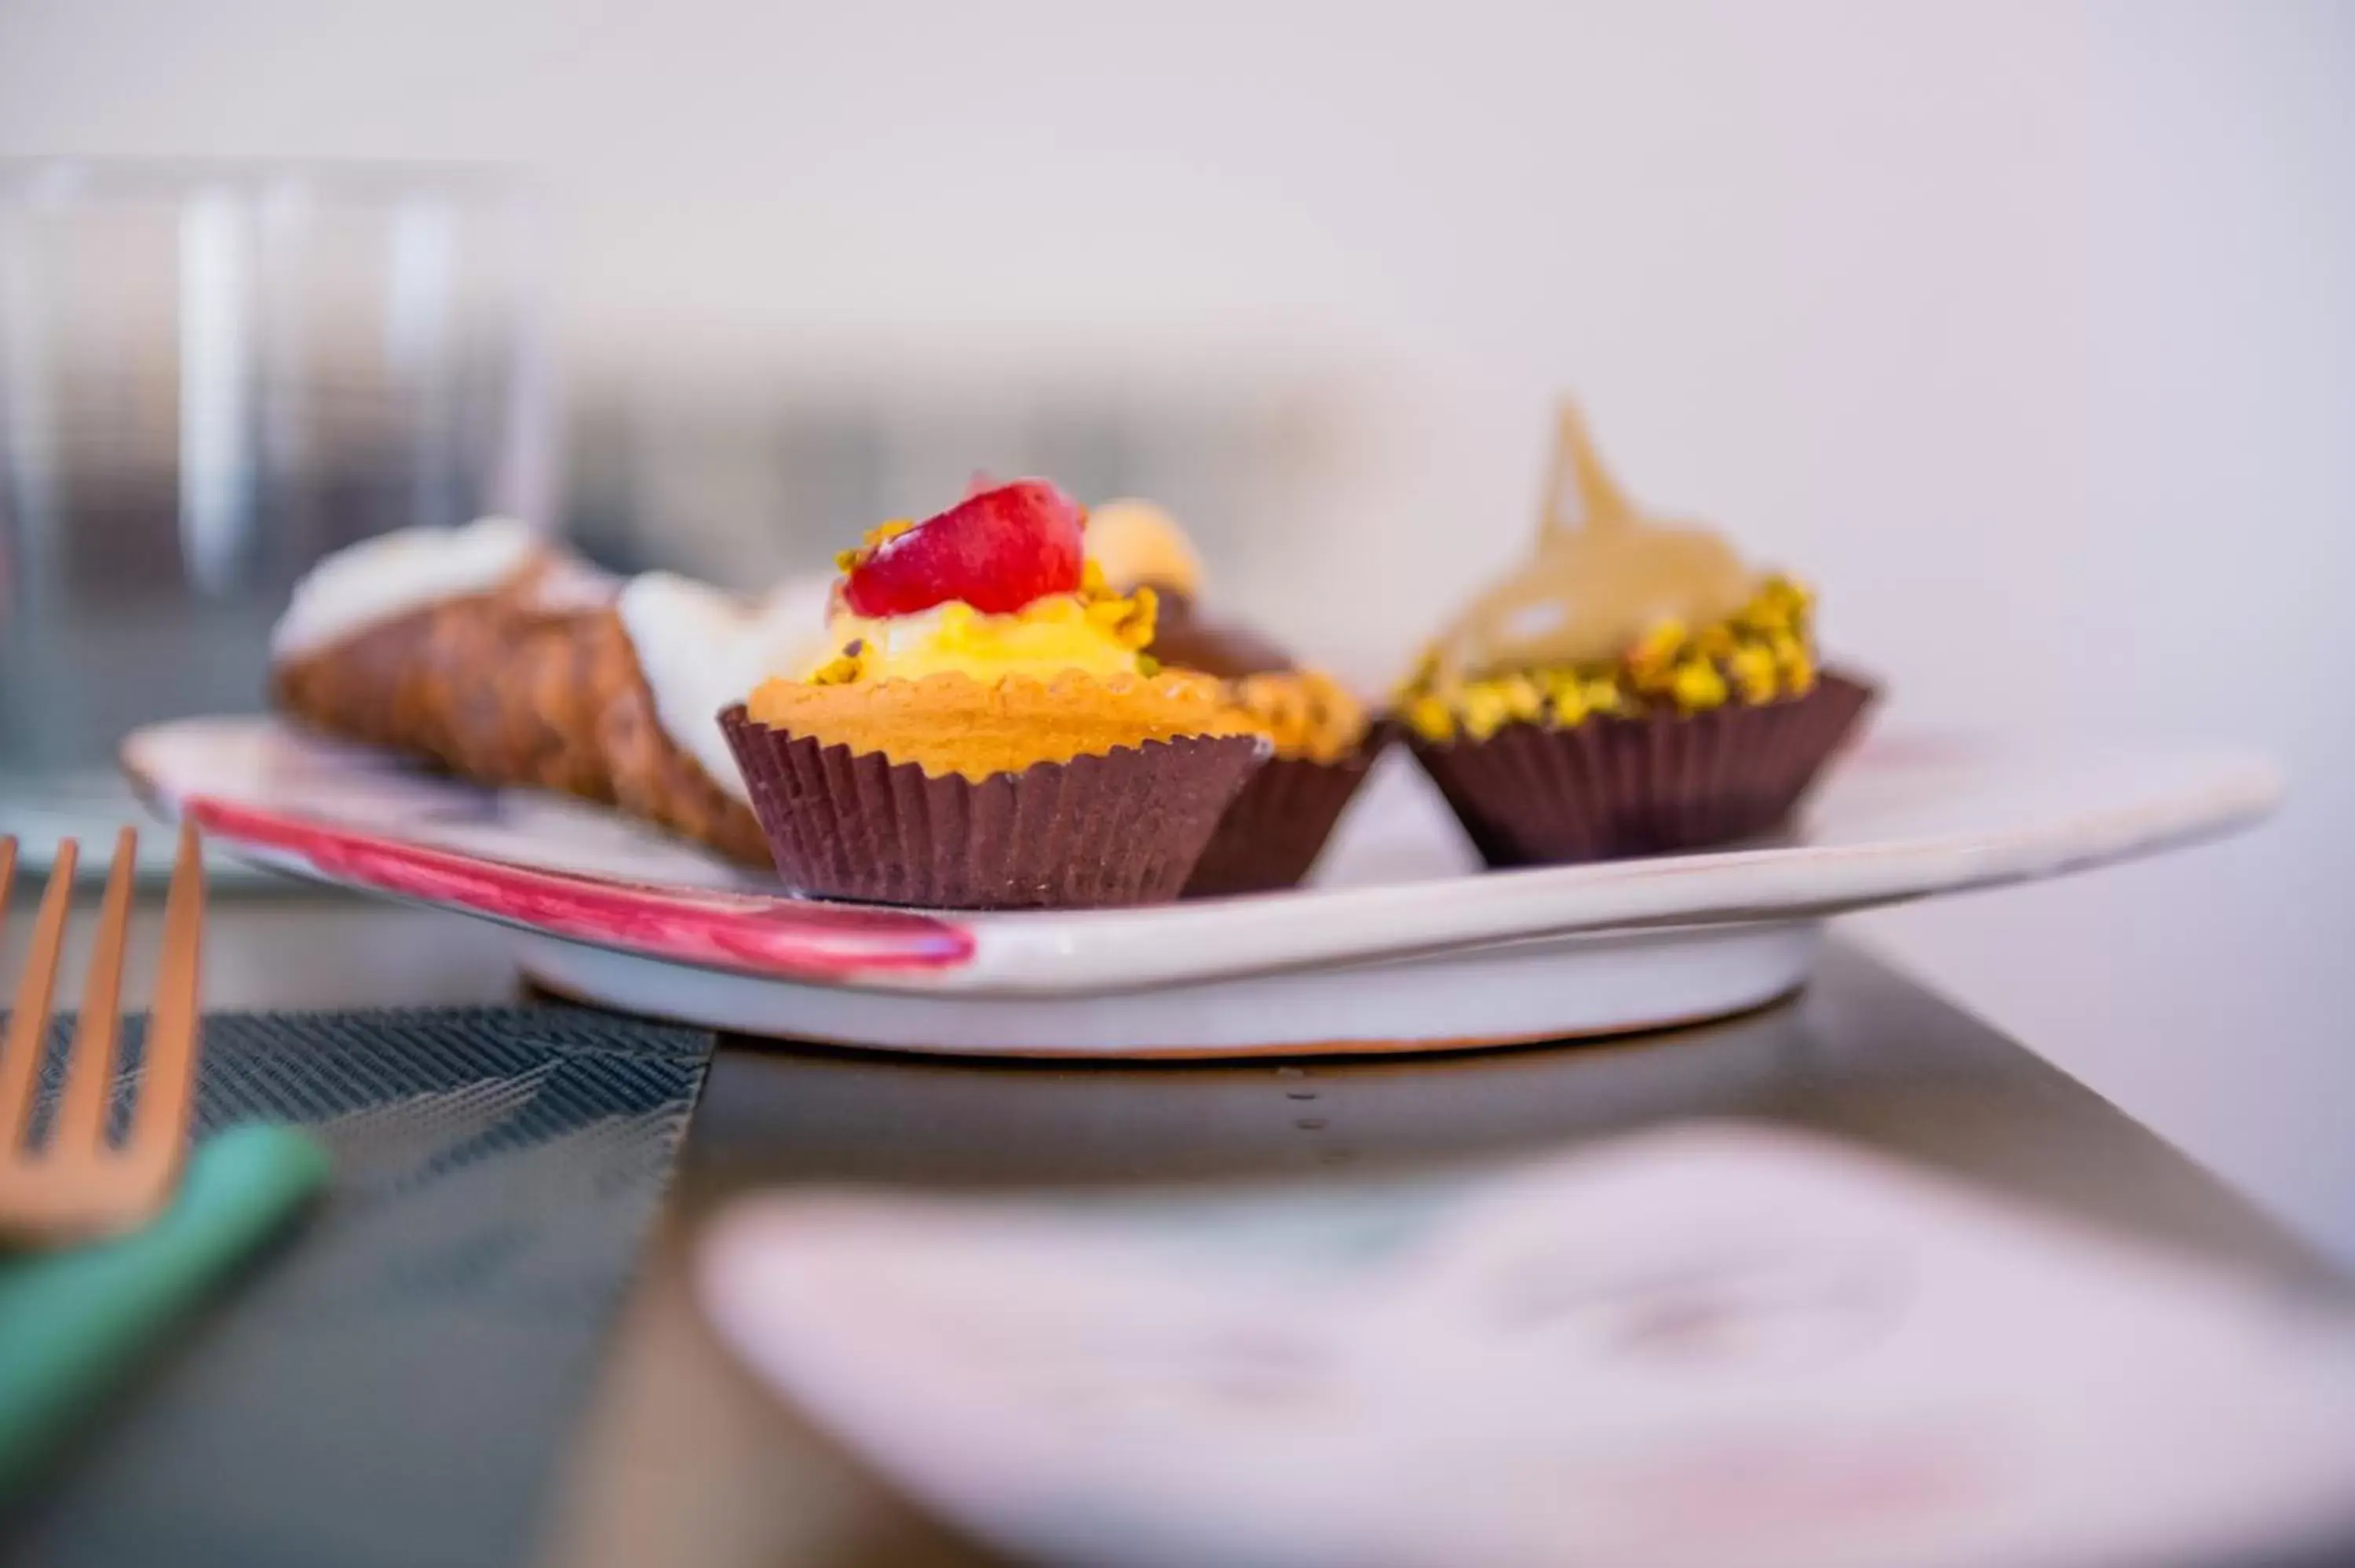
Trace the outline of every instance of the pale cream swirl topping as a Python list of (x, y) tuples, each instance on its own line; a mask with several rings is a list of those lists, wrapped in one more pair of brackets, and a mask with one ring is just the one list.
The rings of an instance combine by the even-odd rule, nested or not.
[[(1674, 621), (1691, 628), (1710, 625), (1736, 614), (1757, 595), (1763, 582), (1720, 535), (1698, 524), (1657, 519), (1644, 514), (1606, 471), (1574, 406), (1561, 407), (1556, 450), (1548, 482), (1538, 549), (1529, 560), (1477, 598), (1433, 640), (1433, 683), (1441, 687), (1511, 670), (1587, 664), (1617, 659), (1656, 628)], [(1564, 509), (1564, 492), (1574, 491), (1575, 511)]]

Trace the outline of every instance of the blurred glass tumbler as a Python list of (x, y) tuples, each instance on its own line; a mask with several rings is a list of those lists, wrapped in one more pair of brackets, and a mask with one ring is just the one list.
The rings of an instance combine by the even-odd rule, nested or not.
[(295, 576), (318, 557), (359, 537), (405, 524), (456, 523), (492, 510), (545, 524), (552, 509), (551, 391), (543, 336), (539, 235), (534, 204), (506, 179), (472, 171), (0, 162), (0, 774), (53, 773), (106, 766), (123, 731), (160, 716), (253, 708), (264, 687), (268, 631)]

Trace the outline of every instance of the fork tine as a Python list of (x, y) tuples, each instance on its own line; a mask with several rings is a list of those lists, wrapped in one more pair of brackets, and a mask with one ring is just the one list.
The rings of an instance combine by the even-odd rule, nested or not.
[(127, 826), (119, 832), (95, 943), (87, 965), (83, 996), (68, 1059), (67, 1078), (46, 1145), (50, 1158), (80, 1158), (101, 1153), (116, 1063), (122, 973), (130, 920), (137, 833)]
[(149, 1184), (151, 1200), (160, 1202), (176, 1181), (190, 1125), (198, 1046), (200, 932), (206, 895), (198, 835), (193, 823), (182, 821), (174, 873), (169, 891), (154, 1000), (145, 1033), (140, 1094), (123, 1153)]
[(16, 860), (17, 841), (14, 835), (0, 835), (0, 937), (5, 937)]
[(0, 1156), (15, 1147), (24, 1134), (45, 1044), (52, 994), (70, 901), (79, 846), (67, 838), (59, 843), (14, 1002), (5, 1044), (0, 1044)]

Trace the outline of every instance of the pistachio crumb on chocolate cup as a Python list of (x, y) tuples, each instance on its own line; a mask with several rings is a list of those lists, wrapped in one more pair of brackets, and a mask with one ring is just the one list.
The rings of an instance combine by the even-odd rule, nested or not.
[(1867, 682), (1816, 668), (1809, 596), (1784, 578), (1771, 578), (1733, 615), (1696, 633), (1665, 621), (1614, 661), (1515, 671), (1448, 684), (1426, 662), (1398, 694), (1398, 708), (1411, 746), (1487, 860), (1498, 867), (1684, 851), (1759, 834), (1780, 825), (1861, 719), (1875, 694)]
[(1629, 716), (1598, 713), (1569, 725), (1515, 719), (1477, 738), (1464, 735), (1439, 741), (1410, 729), (1408, 742), (1489, 865), (1500, 867), (1570, 863), (1704, 848), (1767, 832), (1788, 820), (1826, 764), (1852, 735), (1876, 694), (1872, 686), (1835, 672), (1825, 673), (1804, 693), (1760, 704), (1731, 704), (1699, 712), (1657, 711)]
[(1787, 577), (1756, 572), (1713, 530), (1646, 514), (1605, 471), (1574, 408), (1563, 406), (1537, 548), (1523, 564), (1474, 599), (1438, 634), (1393, 700), (1410, 744), (1486, 858), (1496, 866), (1578, 861), (1700, 848), (1754, 835), (1779, 826), (1860, 721), (1876, 693), (1854, 676), (1821, 673), (1809, 593)]

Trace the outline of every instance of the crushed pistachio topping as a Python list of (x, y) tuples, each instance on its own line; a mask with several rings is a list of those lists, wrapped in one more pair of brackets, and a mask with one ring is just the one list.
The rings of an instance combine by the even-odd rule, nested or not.
[(860, 645), (854, 641), (844, 652), (816, 669), (809, 677), (809, 684), (827, 685), (854, 683), (858, 680), (862, 667), (858, 654), (850, 651)]
[(1157, 624), (1158, 595), (1153, 588), (1140, 586), (1124, 594), (1111, 586), (1098, 564), (1092, 559), (1084, 561), (1079, 597), (1090, 619), (1113, 629), (1124, 645), (1141, 650), (1151, 643)]
[(1363, 706), (1344, 685), (1322, 672), (1312, 669), (1264, 672), (1231, 680), (1225, 684), (1234, 706), (1250, 715), (1271, 737), (1277, 756), (1332, 763), (1348, 755), (1363, 738), (1368, 726)]
[(914, 528), (917, 523), (911, 519), (895, 519), (880, 524), (867, 531), (858, 546), (838, 552), (835, 557), (835, 565), (837, 570), (846, 574), (852, 571), (871, 556), (886, 542)]
[[(898, 618), (901, 621), (932, 621), (932, 635), (953, 644), (1008, 622), (1045, 626), (1084, 624), (1136, 657), (1139, 673), (1156, 673), (1160, 666), (1142, 652), (1154, 641), (1159, 603), (1153, 589), (1143, 587), (1125, 596), (1106, 589), (1100, 577), (1077, 594), (1047, 595), (1008, 616), (986, 616), (962, 601), (950, 601), (919, 617)], [(807, 677), (807, 683), (817, 685), (849, 684), (877, 677), (883, 652), (859, 635), (847, 639), (835, 654)]]
[(1106, 628), (1122, 645), (1140, 652), (1153, 641), (1157, 616), (1157, 599), (1153, 589), (1141, 588), (1132, 596), (1098, 599), (1086, 601), (1086, 614), (1091, 620)]
[(1787, 578), (1774, 577), (1735, 615), (1697, 631), (1671, 620), (1647, 630), (1614, 662), (1509, 672), (1443, 686), (1437, 676), (1437, 660), (1428, 652), (1394, 696), (1398, 715), (1426, 739), (1486, 738), (1508, 724), (1521, 722), (1567, 726), (1598, 715), (1635, 716), (1664, 710), (1690, 714), (1734, 704), (1761, 705), (1806, 694), (1817, 677), (1810, 635), (1812, 603), (1807, 591)]

